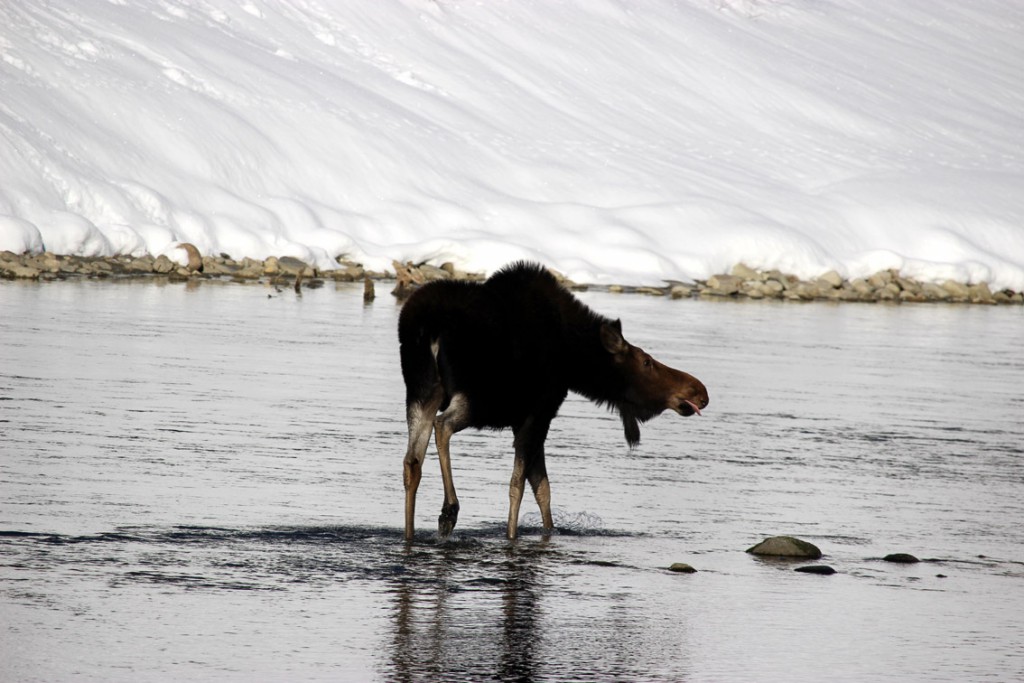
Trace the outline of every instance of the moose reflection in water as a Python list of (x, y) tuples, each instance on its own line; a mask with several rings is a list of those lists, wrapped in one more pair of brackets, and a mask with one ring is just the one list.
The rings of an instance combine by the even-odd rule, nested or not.
[(669, 409), (685, 416), (697, 414), (710, 402), (705, 386), (693, 376), (664, 365), (624, 339), (620, 321), (601, 316), (579, 301), (540, 265), (518, 262), (499, 271), (483, 283), (435, 281), (414, 292), (403, 308), (398, 326), (409, 435), (404, 465), (405, 507), (405, 539), (413, 539), (416, 494), (431, 433), (435, 433), (445, 493), (439, 524), (439, 535), (446, 538), (456, 526), (459, 506), (451, 470), (449, 443), (453, 435), (468, 427), (513, 430), (515, 457), (509, 492), (510, 501), (507, 537), (517, 537), (519, 509), (526, 481), (530, 482), (540, 509), (544, 530), (553, 529), (544, 447), (549, 426), (570, 390), (619, 413), (630, 447), (640, 442), (640, 424)]

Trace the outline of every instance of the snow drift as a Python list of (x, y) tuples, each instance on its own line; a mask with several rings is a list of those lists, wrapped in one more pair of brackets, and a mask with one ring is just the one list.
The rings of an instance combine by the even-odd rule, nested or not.
[(849, 278), (892, 267), (918, 279), (976, 281), (1024, 290), (1024, 41), (1024, 4), (1000, 0), (868, 2), (852, 0), (582, 0), (462, 3), (443, 0), (383, 0), (371, 3), (241, 0), (86, 0), (63, 4), (8, 0), (0, 7), (0, 249), (100, 255), (148, 252), (182, 258), (174, 243), (190, 240), (205, 252), (256, 257), (291, 254), (326, 267), (340, 254), (380, 269), (393, 259), (453, 261), (463, 269), (489, 271), (514, 258), (537, 258), (581, 281), (642, 283), (705, 277), (740, 262), (812, 277), (832, 268)]

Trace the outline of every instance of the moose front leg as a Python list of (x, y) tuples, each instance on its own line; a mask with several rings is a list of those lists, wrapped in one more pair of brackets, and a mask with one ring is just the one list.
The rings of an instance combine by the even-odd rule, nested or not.
[(452, 399), (447, 409), (434, 420), (435, 440), (438, 451), (444, 488), (444, 503), (438, 521), (438, 533), (443, 538), (449, 536), (457, 523), (459, 504), (451, 470), (450, 440), (453, 435), (468, 426), (468, 412), (465, 397), (461, 394), (456, 394)]
[(530, 417), (515, 432), (515, 459), (509, 490), (510, 504), (507, 534), (510, 541), (518, 536), (518, 518), (526, 480), (529, 480), (540, 510), (544, 529), (549, 532), (554, 528), (550, 507), (550, 489), (547, 476), (544, 454), (544, 444), (551, 419), (538, 419)]
[(551, 497), (543, 451), (542, 449), (536, 461), (528, 465), (528, 477), (541, 513), (543, 527), (546, 533), (550, 533), (553, 529), (553, 521), (550, 506)]

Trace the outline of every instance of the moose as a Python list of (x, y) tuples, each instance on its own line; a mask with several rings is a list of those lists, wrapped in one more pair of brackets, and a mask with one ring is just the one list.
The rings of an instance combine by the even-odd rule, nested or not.
[(502, 268), (482, 283), (438, 279), (412, 292), (400, 314), (398, 328), (402, 372), (406, 387), (408, 446), (404, 461), (405, 513), (405, 540), (413, 540), (416, 495), (430, 438), (434, 431), (444, 487), (444, 501), (438, 524), (440, 537), (450, 536), (457, 522), (459, 504), (452, 476), (449, 444), (453, 435), (468, 427), (480, 429), (512, 429), (514, 437), (514, 463), (509, 492), (508, 539), (516, 539), (525, 481), (529, 481), (540, 509), (544, 532), (553, 530), (544, 448), (549, 426), (570, 390), (619, 413), (630, 448), (640, 442), (640, 424), (669, 409), (683, 416), (698, 414), (710, 402), (705, 386), (695, 377), (664, 365), (624, 339), (620, 322), (595, 313), (566, 289), (541, 265), (521, 261)]

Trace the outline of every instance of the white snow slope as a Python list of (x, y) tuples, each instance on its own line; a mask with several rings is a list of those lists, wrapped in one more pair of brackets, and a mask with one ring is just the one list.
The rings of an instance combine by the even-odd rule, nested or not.
[(452, 261), (464, 269), (489, 271), (517, 257), (539, 259), (579, 281), (641, 283), (705, 277), (739, 263), (812, 277), (832, 268), (851, 278), (891, 267), (926, 280), (988, 281), (992, 286), (1024, 289), (1024, 7), (1020, 0), (402, 0), (3, 0), (0, 4), (0, 249), (100, 255), (146, 252), (184, 257), (173, 245), (187, 239), (206, 252), (244, 256), (293, 255), (328, 267), (339, 254), (382, 269), (393, 259)]

